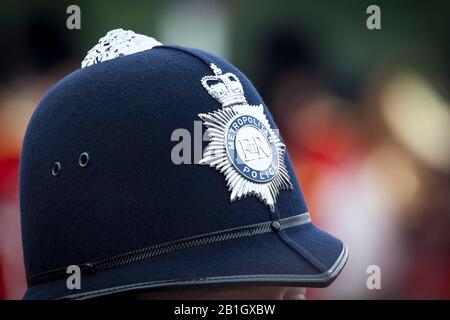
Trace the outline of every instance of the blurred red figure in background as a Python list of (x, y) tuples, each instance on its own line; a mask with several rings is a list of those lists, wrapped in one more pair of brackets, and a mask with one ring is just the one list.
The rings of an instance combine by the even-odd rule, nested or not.
[[(393, 67), (389, 76), (381, 76), (383, 69), (377, 69), (362, 88), (361, 98), (353, 102), (337, 97), (324, 76), (322, 67), (307, 40), (300, 35), (281, 32), (270, 38), (266, 47), (268, 59), (274, 59), (275, 55), (286, 58), (269, 66), (265, 86), (265, 96), (272, 108), (285, 138), (313, 218), (318, 224), (330, 229), (347, 242), (351, 253), (347, 268), (333, 286), (324, 290), (309, 290), (309, 298), (337, 298), (348, 297), (371, 298), (449, 298), (450, 237), (446, 231), (450, 228), (448, 201), (444, 200), (449, 191), (444, 182), (450, 162), (448, 153), (435, 151), (447, 148), (445, 140), (449, 135), (448, 129), (449, 111), (425, 80), (419, 81), (414, 73), (403, 73)], [(416, 114), (427, 117), (436, 127), (427, 129), (440, 132), (421, 145), (408, 142), (421, 140), (414, 133), (424, 119), (420, 120)], [(369, 290), (366, 284), (368, 268), (373, 265), (379, 267), (382, 275), (382, 290)], [(398, 124), (405, 117), (415, 121), (405, 124)], [(423, 151), (424, 145), (434, 145), (436, 149)], [(433, 100), (437, 101), (434, 107), (426, 103)], [(389, 113), (396, 108), (400, 110), (393, 116)], [(404, 132), (405, 125), (414, 129)], [(401, 106), (416, 104), (415, 108)]]

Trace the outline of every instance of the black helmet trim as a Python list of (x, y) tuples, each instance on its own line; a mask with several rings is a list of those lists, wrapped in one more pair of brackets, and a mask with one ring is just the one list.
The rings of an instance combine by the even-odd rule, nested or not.
[(74, 299), (79, 300), (96, 298), (108, 295), (140, 290), (156, 290), (160, 288), (167, 288), (175, 290), (181, 288), (191, 287), (192, 288), (203, 288), (206, 286), (242, 284), (256, 285), (261, 284), (267, 284), (285, 286), (320, 287), (325, 287), (330, 285), (337, 277), (345, 265), (348, 259), (348, 247), (344, 244), (342, 250), (337, 260), (329, 270), (320, 274), (303, 275), (287, 274), (266, 274), (227, 276), (208, 277), (197, 279), (184, 279), (146, 282), (132, 284), (97, 290), (64, 296), (57, 299)]
[[(92, 274), (147, 259), (164, 254), (189, 248), (203, 246), (209, 244), (267, 233), (286, 229), (302, 225), (311, 222), (309, 213), (302, 214), (278, 220), (270, 221), (234, 228), (212, 232), (153, 245), (130, 251), (111, 257), (92, 262), (78, 264), (82, 273), (87, 274)], [(67, 277), (67, 267), (64, 267), (44, 272), (30, 277), (28, 281), (28, 287), (45, 282), (65, 278)]]

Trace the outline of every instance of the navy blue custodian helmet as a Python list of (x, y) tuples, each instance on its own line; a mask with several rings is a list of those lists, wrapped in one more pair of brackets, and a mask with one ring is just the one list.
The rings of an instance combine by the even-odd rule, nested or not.
[[(276, 125), (256, 89), (240, 71), (224, 60), (199, 50), (158, 44), (154, 39), (121, 30), (113, 30), (94, 47), (83, 62), (84, 67), (67, 76), (52, 88), (39, 104), (30, 121), (24, 140), (20, 171), (21, 215), (25, 263), (28, 285), (25, 299), (88, 298), (133, 290), (148, 290), (237, 283), (268, 284), (292, 286), (327, 286), (337, 277), (348, 257), (347, 246), (318, 228), (311, 222), (303, 196), (283, 143), (276, 133)], [(187, 128), (193, 135), (194, 121), (201, 121), (209, 136), (199, 165), (175, 165), (171, 159), (171, 152), (177, 142), (171, 141), (172, 132), (179, 128)], [(78, 265), (81, 271), (81, 289), (67, 289), (67, 266)]]

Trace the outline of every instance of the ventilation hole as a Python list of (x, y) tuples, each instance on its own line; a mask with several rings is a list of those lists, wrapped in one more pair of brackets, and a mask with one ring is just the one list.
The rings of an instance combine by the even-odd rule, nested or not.
[(57, 176), (59, 173), (61, 169), (61, 164), (58, 162), (54, 162), (54, 165), (53, 163), (51, 171), (53, 176)]
[(80, 154), (79, 159), (79, 165), (82, 167), (86, 167), (89, 161), (89, 157), (88, 153), (84, 152)]

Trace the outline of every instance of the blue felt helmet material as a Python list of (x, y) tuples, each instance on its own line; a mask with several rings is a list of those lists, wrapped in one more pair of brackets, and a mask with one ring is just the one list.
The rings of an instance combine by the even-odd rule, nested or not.
[[(178, 141), (172, 141), (172, 133), (178, 128), (186, 128), (194, 136), (194, 121), (201, 121), (198, 115), (221, 109), (221, 104), (208, 93), (200, 82), (203, 77), (212, 73), (210, 63), (237, 76), (242, 84), (248, 105), (264, 105), (264, 113), (273, 129), (277, 128), (261, 97), (248, 79), (236, 68), (224, 60), (199, 50), (172, 46), (159, 46), (152, 49), (118, 58), (75, 71), (53, 87), (38, 105), (29, 124), (24, 141), (20, 172), (21, 216), (25, 265), (29, 287), (25, 295), (26, 299), (86, 298), (127, 291), (238, 283), (266, 284), (298, 286), (326, 286), (336, 278), (347, 260), (347, 248), (343, 243), (314, 226), (307, 216), (308, 210), (287, 153), (283, 156), (293, 189), (279, 191), (274, 211), (253, 195), (231, 202), (228, 188), (223, 174), (207, 165), (191, 164), (173, 164), (170, 153)], [(67, 289), (65, 269), (72, 264), (82, 266), (81, 289)], [(105, 260), (113, 262), (96, 265), (91, 264)], [(300, 216), (292, 226), (289, 221), (296, 216)], [(138, 250), (149, 247), (145, 254)], [(203, 148), (209, 143), (203, 140)]]

